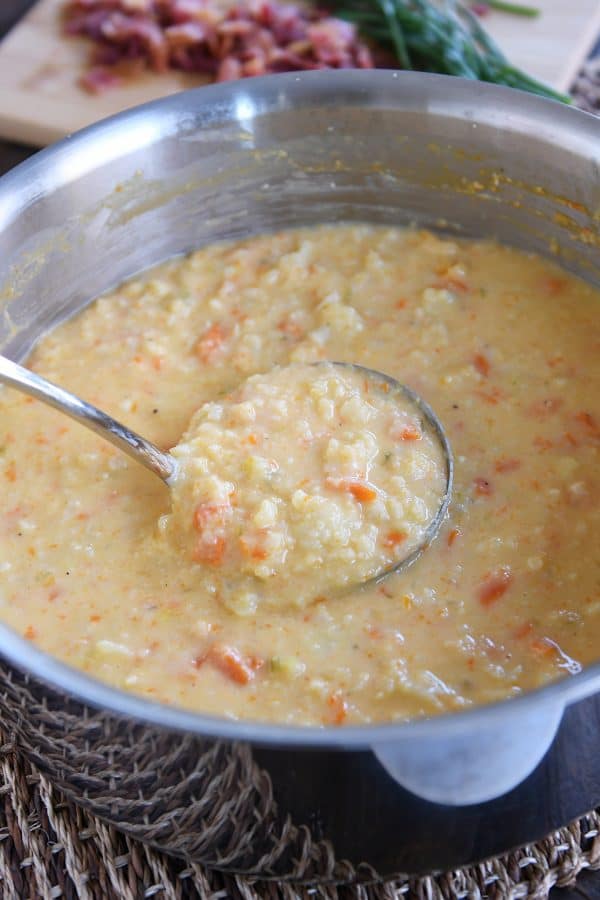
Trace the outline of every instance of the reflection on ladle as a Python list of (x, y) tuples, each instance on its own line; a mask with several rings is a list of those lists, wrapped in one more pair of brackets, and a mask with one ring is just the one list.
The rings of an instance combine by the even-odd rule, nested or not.
[[(69, 392), (5, 357), (0, 356), (0, 381), (46, 403), (84, 425), (119, 448), (163, 480), (168, 486), (174, 487), (181, 466), (175, 449), (175, 455), (163, 451), (104, 412)], [(400, 411), (410, 411), (417, 416), (439, 447), (445, 469), (444, 488), (440, 493), (439, 505), (422, 534), (417, 545), (410, 546), (405, 554), (357, 581), (362, 582), (377, 580), (412, 563), (435, 537), (447, 512), (451, 497), (453, 477), (453, 461), (451, 449), (442, 424), (431, 408), (412, 390), (388, 375), (355, 364), (338, 362), (318, 362), (308, 366), (315, 371), (315, 381), (327, 367), (339, 367), (338, 371), (345, 371), (359, 375), (367, 398), (371, 389)], [(284, 369), (274, 369), (274, 374), (295, 370), (293, 365)]]

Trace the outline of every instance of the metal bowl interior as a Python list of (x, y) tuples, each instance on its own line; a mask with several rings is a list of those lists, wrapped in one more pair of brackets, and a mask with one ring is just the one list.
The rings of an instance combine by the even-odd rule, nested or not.
[[(92, 127), (33, 157), (0, 181), (0, 349), (15, 359), (24, 357), (41, 334), (103, 292), (150, 265), (210, 242), (290, 227), (335, 221), (416, 224), (468, 236), (492, 238), (552, 257), (591, 283), (600, 285), (598, 211), (600, 207), (600, 140), (598, 120), (558, 104), (511, 90), (458, 79), (409, 73), (344, 71), (277, 76), (200, 89), (137, 108)], [(463, 773), (431, 800), (451, 802), (478, 753), (477, 734), (496, 742), (499, 731), (510, 733), (539, 716), (544, 739), (528, 762), (530, 772), (551, 743), (565, 706), (600, 690), (600, 662), (574, 677), (505, 703), (426, 721), (339, 729), (295, 728), (251, 722), (231, 722), (149, 702), (108, 687), (48, 657), (5, 627), (0, 625), (0, 654), (32, 684), (53, 689), (89, 708), (166, 730), (274, 748), (375, 748), (389, 773), (407, 767), (406, 755), (386, 752), (401, 745), (412, 755), (441, 741), (461, 747)], [(486, 800), (476, 789), (468, 803)]]

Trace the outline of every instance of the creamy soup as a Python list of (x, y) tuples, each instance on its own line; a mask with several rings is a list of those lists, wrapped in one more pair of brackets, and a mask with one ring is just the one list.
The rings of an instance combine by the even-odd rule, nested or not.
[(447, 461), (440, 440), (411, 397), (376, 373), (329, 362), (315, 364), (297, 363), (251, 377), (223, 401), (204, 404), (195, 414), (184, 438), (171, 452), (178, 465), (172, 484), (171, 512), (159, 521), (159, 527), (188, 568), (196, 591), (210, 595), (239, 615), (252, 615), (260, 607), (308, 606), (339, 589), (357, 586), (391, 569), (421, 548), (435, 523), (448, 486)]
[[(107, 682), (156, 700), (220, 715), (303, 724), (336, 724), (405, 719), (497, 700), (536, 687), (597, 659), (600, 634), (599, 482), (600, 398), (598, 292), (539, 258), (491, 243), (448, 240), (427, 232), (365, 226), (336, 226), (293, 231), (204, 248), (121, 286), (42, 339), (29, 361), (32, 368), (105, 409), (165, 449), (201, 441), (191, 456), (207, 459), (202, 423), (213, 404), (231, 412), (228, 398), (249, 376), (289, 364), (333, 360), (355, 362), (387, 373), (416, 390), (438, 412), (453, 447), (456, 467), (453, 500), (441, 533), (411, 567), (382, 581), (340, 592), (325, 590), (312, 555), (331, 553), (332, 572), (340, 562), (336, 537), (355, 515), (372, 515), (370, 487), (353, 469), (352, 454), (369, 454), (369, 423), (349, 414), (344, 440), (356, 447), (333, 449), (327, 489), (334, 525), (308, 538), (321, 521), (304, 497), (315, 494), (292, 482), (279, 494), (265, 494), (263, 480), (274, 459), (262, 443), (269, 429), (243, 432), (249, 441), (203, 476), (229, 481), (257, 520), (253, 531), (235, 531), (235, 555), (230, 554), (229, 512), (216, 524), (202, 507), (206, 493), (181, 495), (188, 523), (178, 538), (169, 488), (133, 461), (72, 421), (9, 389), (0, 389), (0, 615), (4, 621), (57, 657)], [(292, 554), (288, 571), (277, 540), (278, 524), (304, 547), (306, 565)], [(402, 532), (390, 506), (376, 525), (392, 546)], [(267, 589), (273, 573), (286, 581), (279, 599)], [(389, 470), (402, 477), (404, 464), (392, 445)], [(314, 596), (305, 578), (312, 564), (315, 569)], [(304, 601), (294, 603), (295, 577)]]

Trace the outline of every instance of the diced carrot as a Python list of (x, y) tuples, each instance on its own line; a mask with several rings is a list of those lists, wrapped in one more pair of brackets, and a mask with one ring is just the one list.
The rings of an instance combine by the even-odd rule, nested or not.
[(347, 490), (360, 502), (369, 503), (374, 501), (377, 497), (377, 491), (365, 484), (358, 482), (352, 482), (348, 484)]
[(399, 545), (405, 541), (407, 537), (407, 533), (405, 531), (397, 530), (391, 530), (386, 536), (383, 541), (384, 546), (389, 547), (395, 547)]
[(353, 480), (332, 478), (328, 476), (325, 480), (326, 486), (334, 490), (347, 492), (351, 494), (360, 502), (369, 503), (374, 501), (377, 497), (377, 491), (365, 483)]
[(245, 556), (258, 560), (263, 560), (267, 558), (268, 554), (265, 548), (261, 546), (258, 540), (251, 540), (246, 536), (244, 535), (239, 538), (240, 549)]
[(216, 565), (220, 564), (225, 553), (226, 545), (225, 537), (220, 536), (212, 537), (201, 537), (194, 549), (192, 553), (192, 558), (195, 562)]
[(213, 665), (227, 677), (234, 682), (241, 685), (247, 685), (255, 676), (255, 670), (249, 660), (245, 660), (237, 649), (224, 644), (217, 643), (212, 645), (205, 657), (207, 661)]
[(256, 434), (252, 433), (250, 433), (247, 437), (246, 439), (248, 443), (254, 446), (258, 443), (258, 439)]
[(37, 633), (33, 626), (29, 625), (26, 629), (24, 633), (24, 637), (29, 640), (34, 640), (37, 635)]
[(17, 477), (16, 465), (14, 461), (11, 461), (6, 468), (5, 473), (5, 477), (9, 482), (14, 483)]
[(490, 362), (484, 354), (480, 353), (476, 353), (473, 358), (473, 363), (476, 370), (483, 376), (488, 377), (490, 370)]
[(579, 441), (571, 432), (567, 431), (568, 432), (564, 432), (563, 437), (566, 443), (573, 447), (579, 447)]
[(540, 436), (536, 436), (533, 440), (533, 445), (541, 451), (550, 450), (554, 445), (553, 441), (546, 437)]
[(89, 616), (89, 621), (93, 623), (97, 623), (101, 621), (102, 617), (97, 614), (93, 614)]
[(231, 510), (230, 503), (200, 503), (194, 511), (193, 518), (193, 524), (195, 529), (200, 533), (202, 533), (209, 528), (213, 528), (224, 523)]
[(480, 496), (490, 496), (493, 492), (493, 488), (491, 483), (489, 480), (482, 477), (476, 477), (474, 480), (475, 489), (475, 493)]
[(336, 691), (329, 695), (327, 702), (329, 709), (329, 714), (328, 719), (332, 724), (339, 725), (343, 724), (347, 716), (347, 703), (343, 698), (340, 691)]
[(491, 606), (505, 594), (513, 581), (513, 575), (509, 567), (503, 567), (495, 571), (488, 573), (478, 589), (478, 598), (482, 605), (486, 606)]
[(447, 539), (447, 543), (449, 547), (453, 546), (458, 537), (462, 536), (461, 530), (455, 527), (449, 533)]
[(210, 363), (222, 347), (227, 337), (227, 330), (219, 323), (214, 323), (197, 341), (194, 349), (197, 357), (205, 364)]
[(513, 472), (519, 469), (521, 465), (521, 461), (515, 458), (508, 458), (504, 457), (497, 460), (494, 466), (496, 472), (501, 473), (506, 473)]
[(408, 301), (404, 298), (400, 298), (395, 304), (395, 308), (398, 309), (403, 309), (407, 307)]
[(417, 426), (409, 424), (403, 426), (398, 430), (393, 431), (392, 436), (394, 440), (409, 441), (416, 441), (422, 439), (422, 432)]

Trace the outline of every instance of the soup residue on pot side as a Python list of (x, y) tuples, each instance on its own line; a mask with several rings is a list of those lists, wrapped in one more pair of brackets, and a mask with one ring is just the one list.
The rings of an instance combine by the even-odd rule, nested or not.
[[(183, 560), (171, 541), (169, 493), (156, 478), (108, 444), (57, 413), (7, 389), (0, 390), (0, 479), (4, 487), (0, 521), (0, 618), (55, 656), (105, 681), (152, 699), (218, 715), (299, 724), (336, 724), (406, 719), (498, 700), (539, 686), (596, 659), (600, 622), (600, 554), (595, 536), (599, 518), (600, 372), (597, 291), (543, 259), (487, 242), (449, 240), (425, 231), (343, 225), (298, 230), (209, 247), (162, 265), (105, 296), (41, 339), (29, 362), (32, 368), (100, 406), (167, 450), (179, 442), (194, 412), (205, 403), (218, 405), (249, 376), (290, 364), (336, 359), (381, 370), (413, 388), (434, 408), (446, 428), (455, 455), (455, 488), (448, 519), (435, 541), (408, 570), (341, 595), (321, 591), (307, 602), (294, 603), (294, 570), (288, 573), (281, 602), (262, 603), (261, 573), (246, 572), (256, 589), (237, 594), (235, 565), (211, 577), (211, 560)], [(229, 449), (238, 484), (246, 490), (269, 477), (270, 457), (258, 444), (269, 431)], [(248, 537), (245, 558), (262, 564), (281, 510), (278, 502), (257, 509), (256, 533)], [(303, 539), (309, 555), (311, 531), (323, 524), (313, 510)], [(360, 444), (360, 411), (349, 429)], [(390, 470), (402, 467), (391, 447)], [(297, 568), (298, 586), (307, 576)]]

